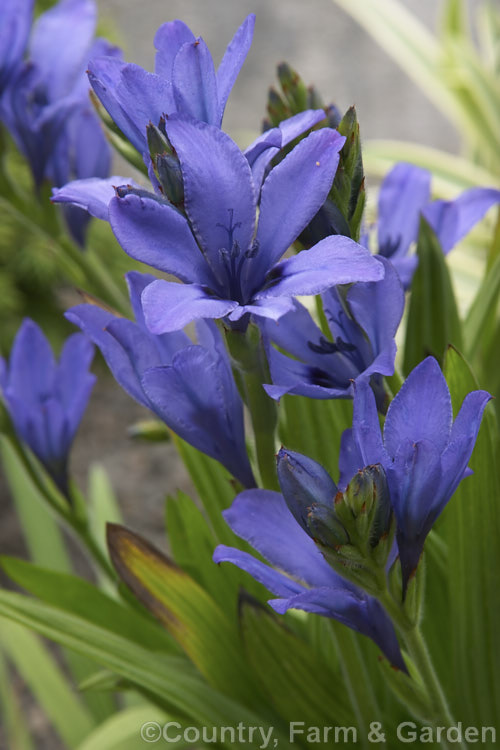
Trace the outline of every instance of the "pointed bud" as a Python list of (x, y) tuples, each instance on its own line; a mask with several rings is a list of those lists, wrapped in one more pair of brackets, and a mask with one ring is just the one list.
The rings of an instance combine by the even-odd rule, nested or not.
[(159, 155), (168, 153), (172, 154), (173, 151), (168, 140), (162, 131), (150, 121), (146, 129), (148, 146), (150, 155), (153, 162), (155, 162), (156, 157)]
[(296, 114), (307, 109), (308, 103), (308, 93), (306, 85), (297, 72), (290, 67), (287, 63), (281, 63), (277, 69), (278, 78), (280, 82), (283, 91), (292, 111), (292, 114)]
[(394, 524), (388, 489), (384, 470), (379, 464), (361, 469), (353, 478), (344, 492), (338, 492), (331, 504), (311, 505), (307, 519), (309, 532), (320, 548), (327, 561), (342, 575), (376, 596), (385, 586), (385, 566), (392, 543), (394, 532)]
[(338, 131), (347, 138), (341, 151), (339, 165), (330, 196), (341, 212), (349, 226), (350, 236), (355, 240), (359, 240), (362, 215), (365, 201), (365, 193), (364, 178), (359, 127), (355, 108), (351, 106), (338, 125)]
[(267, 110), (271, 126), (276, 127), (284, 120), (291, 116), (292, 112), (278, 92), (274, 88), (270, 87), (268, 94)]

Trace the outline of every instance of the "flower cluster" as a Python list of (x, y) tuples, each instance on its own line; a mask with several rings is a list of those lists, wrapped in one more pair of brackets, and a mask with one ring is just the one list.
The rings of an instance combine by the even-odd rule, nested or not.
[[(66, 314), (99, 348), (117, 381), (134, 399), (151, 410), (184, 440), (221, 463), (244, 488), (224, 515), (231, 529), (260, 553), (269, 565), (238, 549), (218, 546), (214, 559), (245, 569), (278, 597), (270, 603), (280, 614), (294, 608), (334, 618), (374, 640), (392, 665), (406, 673), (390, 607), (402, 608), (431, 528), (462, 479), (469, 475), (468, 464), (490, 394), (480, 390), (468, 394), (454, 422), (450, 394), (437, 360), (428, 357), (415, 368), (391, 401), (383, 377), (394, 374), (397, 331), (417, 258), (409, 253), (417, 240), (422, 218), (430, 225), (446, 254), (500, 198), (500, 191), (476, 188), (449, 202), (431, 201), (429, 173), (406, 164), (396, 166), (380, 187), (376, 255), (369, 252), (370, 236), (354, 242), (341, 205), (333, 207), (345, 233), (328, 225), (339, 162), (345, 172), (349, 158), (360, 168), (359, 131), (354, 111), (348, 111), (349, 139), (338, 131), (344, 121), (327, 119), (325, 109), (306, 109), (269, 128), (243, 152), (221, 127), (226, 102), (250, 47), (255, 19), (250, 15), (237, 30), (217, 71), (207, 46), (179, 21), (166, 23), (157, 31), (155, 73), (125, 62), (100, 40), (90, 49), (94, 25), (92, 0), (64, 0), (37, 23), (32, 36), (29, 62), (17, 63), (12, 56), (24, 46), (28, 25), (11, 4), (6, 5), (16, 42), (3, 64), (14, 82), (3, 94), (3, 116), (31, 161), (37, 183), (48, 173), (56, 186), (53, 201), (106, 220), (127, 255), (177, 280), (133, 272), (127, 275), (134, 320), (125, 319), (97, 304), (80, 304)], [(64, 481), (67, 451), (88, 393), (87, 352), (79, 335), (71, 340), (72, 363), (65, 349), (58, 374), (38, 333), (27, 323), (14, 347), (10, 371), (2, 376), (5, 397), (19, 433), (61, 485)], [(354, 399), (352, 428), (343, 433), (337, 484), (319, 463), (283, 447), (277, 457), (277, 473), (270, 477), (261, 466), (263, 451), (274, 446), (276, 403), (283, 396)], [(81, 61), (90, 55), (89, 82), (104, 108), (143, 160), (149, 180), (148, 186), (117, 176), (103, 180), (98, 165), (86, 174), (61, 152), (70, 143), (83, 164), (92, 135), (80, 135), (84, 105), (67, 120), (87, 83), (81, 79)], [(26, 337), (32, 336), (44, 378), (34, 388), (26, 359)], [(358, 237), (365, 183), (358, 173), (354, 182), (360, 209), (354, 236)], [(247, 451), (244, 405), (250, 410), (255, 450)], [(400, 575), (399, 599), (388, 594), (388, 580), (396, 568)], [(314, 317), (297, 296), (317, 296), (319, 314)], [(30, 388), (36, 394), (37, 416), (21, 402)], [(76, 37), (65, 38), (69, 21), (79, 27)], [(77, 379), (69, 402), (67, 372)], [(305, 250), (297, 246), (312, 235), (317, 241)], [(54, 46), (64, 63), (54, 72)], [(195, 321), (196, 342), (183, 329)], [(66, 133), (53, 149), (54, 133)], [(66, 422), (60, 402), (71, 412)]]

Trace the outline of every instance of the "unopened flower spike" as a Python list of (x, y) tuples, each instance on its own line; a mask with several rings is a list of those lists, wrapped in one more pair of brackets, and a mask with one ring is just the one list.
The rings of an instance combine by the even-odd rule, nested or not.
[(83, 334), (74, 334), (67, 339), (57, 363), (54, 358), (49, 343), (38, 326), (29, 319), (25, 319), (16, 336), (8, 364), (0, 358), (0, 386), (6, 405), (19, 438), (26, 443), (43, 465), (61, 491), (68, 495), (68, 460), (70, 448), (86, 407), (95, 378), (89, 371), (95, 348)]

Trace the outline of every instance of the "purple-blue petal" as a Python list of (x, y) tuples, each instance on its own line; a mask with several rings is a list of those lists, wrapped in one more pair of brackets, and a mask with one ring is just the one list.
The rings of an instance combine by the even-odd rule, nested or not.
[(428, 171), (410, 164), (398, 163), (385, 178), (380, 188), (378, 207), (378, 238), (379, 254), (389, 258), (406, 254), (412, 242), (417, 241), (421, 212), (430, 200), (430, 183), (431, 177)]
[(226, 363), (213, 353), (199, 346), (193, 345), (180, 350), (174, 357), (171, 366), (151, 368), (143, 374), (141, 382), (153, 409), (178, 435), (195, 447), (222, 463), (244, 486), (251, 487), (255, 485), (245, 446), (242, 404), (234, 389), (228, 386)]
[(212, 57), (203, 39), (199, 38), (194, 41), (186, 42), (179, 50), (174, 60), (172, 78), (174, 99), (177, 113), (219, 127), (220, 123), (216, 76)]
[(50, 92), (51, 99), (55, 100), (73, 93), (75, 85), (87, 64), (96, 24), (97, 8), (93, 0), (62, 0), (53, 7), (42, 14), (34, 24), (30, 42), (30, 57), (37, 65)]
[(374, 464), (382, 464), (385, 468), (389, 461), (382, 439), (375, 397), (372, 389), (366, 381), (361, 380), (356, 383), (354, 396), (352, 436), (357, 445), (357, 449), (362, 459), (362, 463), (357, 468), (359, 469)]
[(460, 195), (457, 199), (449, 201), (435, 201), (426, 207), (423, 214), (437, 235), (444, 253), (448, 253), (455, 245), (469, 233), (476, 223), (480, 221), (489, 209), (500, 202), (500, 191), (492, 188), (478, 188), (469, 189)]
[(258, 560), (249, 553), (223, 545), (218, 545), (214, 552), (213, 559), (215, 563), (229, 562), (235, 565), (242, 570), (247, 572), (260, 583), (275, 594), (279, 596), (288, 597), (295, 595), (305, 590), (303, 586), (262, 562)]
[(227, 100), (233, 86), (245, 60), (252, 43), (255, 21), (255, 14), (248, 15), (236, 32), (226, 50), (217, 71), (216, 77), (219, 109), (218, 116), (219, 125), (222, 120)]
[(53, 188), (52, 202), (57, 203), (71, 204), (80, 207), (95, 217), (107, 221), (109, 217), (109, 204), (116, 194), (115, 188), (124, 185), (131, 184), (135, 187), (140, 187), (128, 178), (120, 176), (113, 176), (106, 179), (96, 177), (72, 181), (60, 188)]
[(384, 428), (384, 441), (386, 450), (391, 457), (395, 456), (401, 444), (407, 439), (414, 443), (424, 440), (429, 441), (435, 445), (437, 451), (441, 453), (449, 442), (453, 416), (450, 393), (446, 381), (436, 360), (432, 357), (428, 357), (413, 369), (389, 407)]
[(183, 281), (190, 282), (211, 283), (210, 271), (198, 247), (185, 218), (173, 207), (165, 203), (160, 203), (155, 199), (129, 194), (122, 198), (114, 197), (109, 204), (109, 220), (114, 233), (122, 248), (132, 257), (157, 269), (173, 274)]
[(167, 134), (180, 160), (185, 192), (185, 209), (198, 242), (215, 267), (221, 264), (220, 250), (232, 251), (236, 243), (243, 253), (249, 248), (253, 237), (255, 222), (256, 202), (250, 168), (246, 159), (234, 142), (224, 133), (217, 128), (202, 122), (185, 121), (173, 116), (166, 123)]
[(382, 279), (384, 274), (383, 266), (365, 249), (347, 237), (336, 235), (325, 238), (308, 250), (302, 251), (290, 258), (285, 259), (275, 266), (268, 275), (266, 287), (256, 295), (256, 300), (277, 296), (290, 296), (318, 294), (335, 285), (363, 281), (376, 281)]
[(254, 547), (268, 562), (297, 579), (310, 585), (321, 586), (337, 585), (341, 579), (326, 562), (311, 538), (303, 530), (295, 520), (284, 499), (279, 493), (259, 489), (241, 492), (236, 498), (230, 508), (223, 512), (225, 520), (235, 533)]
[(197, 284), (179, 284), (158, 279), (145, 289), (142, 296), (142, 302), (145, 319), (147, 326), (152, 333), (158, 334), (180, 330), (189, 323), (200, 318), (220, 318), (229, 314), (238, 306), (237, 302), (216, 298), (205, 288)]
[[(262, 188), (257, 238), (260, 250), (251, 266), (252, 275), (264, 277), (267, 271), (278, 261), (307, 225), (323, 204), (331, 187), (339, 161), (339, 153), (345, 140), (337, 131), (324, 129), (312, 133), (298, 144), (269, 174)], [(300, 183), (300, 191), (296, 188)]]
[(157, 51), (155, 59), (155, 70), (156, 74), (168, 80), (172, 79), (173, 68), (175, 57), (182, 46), (186, 43), (195, 41), (194, 35), (187, 25), (183, 22), (179, 20), (163, 23), (158, 29), (154, 38), (154, 45)]
[(362, 283), (353, 284), (347, 295), (348, 304), (356, 321), (363, 329), (370, 341), (374, 355), (377, 355), (390, 345), (393, 340), (399, 326), (404, 309), (405, 299), (404, 292), (400, 281), (390, 262), (381, 256), (376, 259), (384, 266), (385, 272), (384, 278), (378, 282)]

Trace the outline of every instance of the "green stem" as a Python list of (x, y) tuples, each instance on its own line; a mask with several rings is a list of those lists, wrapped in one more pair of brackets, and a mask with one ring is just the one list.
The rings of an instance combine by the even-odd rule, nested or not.
[(75, 523), (69, 515), (66, 519), (70, 527), (88, 552), (89, 552), (98, 569), (104, 576), (115, 588), (117, 581), (117, 577), (115, 572), (107, 558), (89, 529), (87, 524)]
[[(420, 676), (424, 688), (428, 697), (428, 702), (432, 712), (430, 719), (435, 726), (442, 726), (451, 727), (456, 724), (437, 674), (434, 668), (428, 649), (421, 631), (417, 624), (410, 622), (408, 618), (386, 588), (378, 598), (395, 624), (405, 643), (409, 655)], [(441, 740), (442, 747), (447, 748), (448, 746), (445, 740)], [(459, 746), (466, 749), (466, 744), (462, 742)]]
[(262, 486), (268, 489), (280, 490), (276, 474), (275, 443), (275, 434), (277, 423), (277, 408), (275, 402), (268, 397), (263, 387), (263, 383), (271, 383), (268, 368), (267, 361), (258, 329), (250, 325), (244, 332), (230, 329), (225, 330), (227, 346), (231, 358), (236, 381), (240, 390), (241, 395), (250, 413), (255, 441), (256, 455)]
[(443, 690), (436, 673), (425, 641), (419, 627), (415, 627), (404, 632), (404, 638), (410, 656), (417, 669), (428, 692), (431, 703), (435, 708), (436, 717), (439, 717), (439, 721), (444, 720), (445, 726), (453, 726), (455, 722), (450, 710)]

